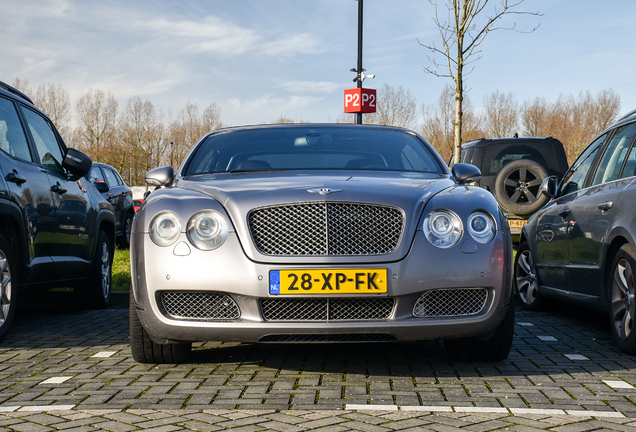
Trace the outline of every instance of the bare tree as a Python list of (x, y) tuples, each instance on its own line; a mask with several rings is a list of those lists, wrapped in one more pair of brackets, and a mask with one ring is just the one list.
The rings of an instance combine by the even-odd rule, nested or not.
[(277, 120), (272, 121), (272, 124), (291, 124), (296, 122), (291, 118), (281, 114)]
[(69, 92), (60, 85), (47, 84), (39, 86), (33, 100), (35, 105), (49, 116), (57, 128), (62, 137), (66, 137), (70, 134), (71, 128), (71, 105)]
[(29, 98), (33, 99), (33, 93), (29, 86), (29, 82), (28, 79), (25, 79), (17, 77), (13, 82), (11, 85), (16, 89), (21, 92), (28, 96)]
[(497, 90), (484, 98), (484, 130), (489, 137), (502, 138), (512, 136), (516, 131), (518, 119), (518, 109), (517, 104), (512, 93), (504, 94)]
[[(423, 118), (423, 122), (420, 127), (421, 133), (436, 149), (447, 162), (453, 156), (454, 144), (454, 122), (455, 118), (454, 109), (455, 108), (454, 99), (455, 94), (453, 89), (450, 85), (446, 85), (440, 95), (436, 104), (428, 106), (424, 104), (421, 110)], [(474, 109), (467, 94), (463, 102), (463, 127), (464, 131), (463, 136), (467, 141), (478, 138), (484, 135), (480, 127), (481, 119)]]
[(96, 161), (107, 161), (114, 149), (116, 142), (117, 125), (116, 121), (117, 117), (118, 105), (112, 94), (105, 94), (102, 90), (90, 88), (88, 92), (79, 99), (76, 105), (77, 125), (77, 129), (74, 137), (77, 141), (77, 146), (85, 151)]
[(545, 136), (545, 132), (547, 125), (550, 107), (549, 103), (542, 97), (536, 97), (535, 99), (526, 101), (522, 105), (520, 111), (520, 117), (522, 129), (522, 134), (525, 136), (536, 137)]
[[(429, 56), (432, 67), (425, 67), (425, 72), (441, 77), (451, 78), (454, 82), (455, 90), (454, 152), (458, 161), (462, 139), (463, 104), (464, 92), (464, 79), (472, 70), (465, 72), (465, 68), (481, 58), (481, 51), (480, 47), (487, 35), (494, 30), (503, 29), (517, 31), (515, 23), (508, 27), (497, 27), (496, 23), (507, 15), (541, 15), (537, 12), (526, 12), (515, 9), (525, 0), (499, 0), (499, 5), (494, 7), (490, 15), (485, 11), (489, 0), (446, 0), (445, 4), (448, 14), (446, 19), (440, 19), (440, 14), (438, 8), (438, 0), (429, 0), (435, 8), (435, 16), (434, 21), (439, 31), (442, 41), (442, 46), (419, 44), (432, 51), (433, 56), (440, 55), (443, 59), (442, 63)], [(532, 33), (538, 26), (527, 32)]]
[(179, 166), (185, 156), (191, 147), (206, 133), (212, 130), (223, 127), (220, 117), (220, 110), (215, 103), (211, 103), (204, 111), (202, 116), (199, 115), (198, 104), (188, 102), (185, 108), (180, 110), (175, 121), (171, 122), (169, 130), (169, 135), (170, 149), (168, 153), (170, 166)]
[(386, 125), (407, 128), (412, 128), (418, 116), (418, 111), (416, 99), (412, 96), (409, 90), (405, 90), (403, 87), (395, 88), (385, 83), (377, 92), (377, 111), (372, 114), (366, 114), (365, 122), (369, 124)]

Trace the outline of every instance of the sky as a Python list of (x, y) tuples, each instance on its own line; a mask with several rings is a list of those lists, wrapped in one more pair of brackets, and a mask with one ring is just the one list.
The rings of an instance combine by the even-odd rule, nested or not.
[[(27, 79), (32, 90), (43, 84), (60, 85), (68, 91), (73, 104), (92, 87), (112, 94), (123, 111), (129, 98), (138, 95), (173, 116), (189, 102), (197, 104), (201, 113), (213, 101), (221, 110), (221, 120), (227, 125), (269, 123), (283, 116), (297, 121), (334, 122), (343, 112), (344, 89), (354, 88), (352, 68), (357, 66), (358, 1), (352, 0), (0, 0), (0, 80), (11, 84), (16, 78)], [(525, 0), (517, 10), (543, 14), (506, 16), (500, 25), (516, 27), (529, 33), (498, 30), (488, 35), (481, 46), (482, 52), (464, 83), (473, 106), (479, 110), (486, 95), (496, 91), (513, 94), (518, 103), (541, 96), (552, 103), (560, 96), (611, 89), (621, 96), (621, 114), (636, 108), (636, 81), (632, 78), (636, 63), (632, 39), (636, 2), (632, 0)], [(424, 73), (431, 53), (419, 44), (440, 44), (441, 40), (434, 20), (434, 7), (426, 0), (364, 0), (363, 67), (376, 78), (364, 80), (364, 87), (380, 89), (384, 84), (408, 90), (419, 104), (435, 105), (443, 89), (452, 80)], [(501, 0), (491, 0), (492, 8)]]

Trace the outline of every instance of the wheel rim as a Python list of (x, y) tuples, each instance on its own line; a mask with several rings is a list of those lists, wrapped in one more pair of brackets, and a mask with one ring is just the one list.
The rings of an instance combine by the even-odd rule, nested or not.
[(531, 204), (537, 201), (538, 198), (539, 188), (542, 182), (541, 177), (526, 168), (520, 168), (517, 170), (513, 170), (506, 178), (504, 182), (506, 196), (507, 196), (510, 202), (517, 204)]
[(0, 288), (0, 327), (4, 324), (10, 310), (11, 304), (11, 270), (9, 266), (8, 260), (4, 252), (0, 249), (0, 268), (1, 274), (0, 279), (1, 283)]
[(539, 294), (538, 289), (538, 285), (532, 262), (532, 257), (529, 250), (522, 251), (517, 259), (516, 274), (516, 283), (519, 296), (525, 304), (530, 305), (534, 303), (537, 299)]
[(635, 292), (633, 272), (631, 265), (627, 259), (621, 258), (614, 269), (612, 288), (612, 316), (615, 332), (621, 340), (627, 340), (631, 334), (635, 314)]
[(110, 266), (110, 253), (108, 245), (105, 241), (102, 246), (101, 263), (101, 273), (102, 287), (102, 291), (104, 298), (108, 297), (110, 290), (110, 281), (111, 277)]

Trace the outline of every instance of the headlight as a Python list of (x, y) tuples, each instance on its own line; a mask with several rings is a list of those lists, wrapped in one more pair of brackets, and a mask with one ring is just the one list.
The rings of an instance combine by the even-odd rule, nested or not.
[(201, 250), (212, 250), (221, 246), (227, 238), (228, 234), (228, 224), (225, 218), (219, 212), (207, 210), (198, 213), (191, 217), (188, 223), (187, 230), (188, 239), (196, 247)]
[(475, 241), (483, 244), (492, 240), (495, 236), (496, 232), (494, 224), (491, 217), (484, 213), (480, 212), (475, 212), (470, 215), (468, 219), (468, 230)]
[(166, 211), (157, 214), (152, 220), (150, 226), (150, 236), (154, 243), (160, 246), (168, 246), (174, 243), (178, 239), (181, 229), (181, 225), (179, 217), (174, 212)]
[(460, 218), (454, 213), (448, 210), (435, 210), (428, 214), (424, 220), (423, 226), (423, 230), (430, 243), (439, 248), (449, 248), (457, 244), (461, 237), (463, 228)]

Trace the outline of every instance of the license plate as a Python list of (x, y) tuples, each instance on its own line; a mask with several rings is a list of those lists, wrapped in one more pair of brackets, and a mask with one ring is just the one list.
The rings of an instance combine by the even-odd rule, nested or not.
[(520, 220), (514, 219), (510, 220), (509, 218), (508, 222), (510, 227), (513, 228), (521, 228), (526, 224), (527, 220)]
[(274, 295), (283, 294), (374, 294), (387, 292), (387, 269), (366, 269), (307, 269), (285, 270), (269, 270), (269, 293)]

